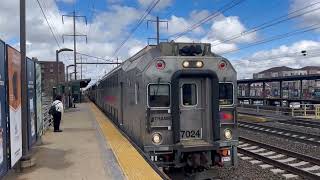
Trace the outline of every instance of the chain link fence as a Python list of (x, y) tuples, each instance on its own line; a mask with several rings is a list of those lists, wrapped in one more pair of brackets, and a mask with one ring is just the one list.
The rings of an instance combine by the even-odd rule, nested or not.
[(41, 135), (45, 133), (50, 127), (51, 125), (52, 127), (53, 121), (53, 117), (49, 114), (50, 106), (51, 108), (52, 98), (50, 96), (44, 95), (42, 97), (42, 111), (43, 119), (42, 130)]

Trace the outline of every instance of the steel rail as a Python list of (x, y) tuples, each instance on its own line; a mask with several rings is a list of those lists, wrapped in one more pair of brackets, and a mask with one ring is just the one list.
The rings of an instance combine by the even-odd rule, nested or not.
[(282, 117), (275, 115), (265, 115), (259, 114), (252, 112), (238, 112), (239, 115), (250, 115), (264, 118), (269, 119), (273, 119), (277, 120), (277, 122), (281, 123), (294, 125), (308, 127), (312, 128), (316, 128), (320, 129), (320, 122), (318, 122), (307, 120), (297, 119), (293, 117)]
[(315, 158), (310, 156), (298, 153), (284, 149), (274, 146), (260, 142), (248, 138), (242, 137), (240, 135), (239, 140), (241, 141), (264, 148), (268, 150), (276, 152), (287, 155), (288, 156), (297, 158), (300, 160), (312, 163), (312, 164), (319, 165), (320, 167), (320, 160), (319, 158)]
[(262, 161), (266, 163), (287, 171), (297, 175), (301, 177), (304, 177), (308, 179), (319, 179), (319, 176), (315, 174), (303, 170), (296, 167), (291, 166), (270, 158), (252, 152), (248, 150), (243, 149), (238, 147), (238, 152), (243, 154), (254, 158), (255, 159)]
[[(261, 132), (277, 136), (282, 137), (296, 141), (298, 141), (304, 143), (311, 144), (315, 145), (320, 146), (320, 137), (319, 135), (304, 133), (290, 130), (279, 128), (263, 125), (254, 123), (250, 123), (241, 121), (242, 122), (238, 121), (238, 123), (239, 127)], [(278, 133), (274, 131), (283, 132), (282, 133)], [(265, 128), (262, 130), (258, 128), (260, 128)], [(271, 129), (268, 131), (265, 129)], [(253, 127), (248, 127), (248, 126), (252, 126)], [(297, 136), (292, 136), (292, 135), (296, 135)], [(273, 131), (269, 131), (271, 130), (273, 130)], [(257, 128), (252, 128), (255, 127)], [(303, 137), (305, 138), (300, 138)]]
[(295, 125), (307, 127), (313, 128), (317, 128), (320, 129), (320, 123), (310, 121), (300, 120), (281, 120), (277, 122), (282, 123)]

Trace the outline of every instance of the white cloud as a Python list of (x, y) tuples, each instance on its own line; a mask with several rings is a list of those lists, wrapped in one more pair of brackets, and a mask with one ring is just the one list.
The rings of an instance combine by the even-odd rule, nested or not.
[[(92, 21), (86, 26), (82, 19), (77, 19), (77, 33), (82, 34), (87, 34), (90, 26), (90, 31), (88, 35), (88, 44), (86, 44), (84, 38), (78, 38), (77, 45), (78, 52), (101, 57), (111, 58), (115, 50), (123, 40), (125, 36), (135, 23), (140, 18), (142, 11), (136, 8), (127, 6), (117, 5), (108, 6), (108, 9), (102, 12), (96, 12)], [(58, 47), (38, 6), (37, 1), (27, 1), (27, 57), (36, 57), (41, 61), (48, 60), (55, 61), (55, 51)], [(15, 0), (2, 0), (0, 10), (0, 38), (6, 42), (19, 49), (19, 18), (19, 1)], [(65, 18), (64, 25), (61, 20), (61, 14), (66, 14), (69, 12), (63, 12), (59, 10), (55, 0), (40, 0), (42, 6), (50, 24), (51, 25), (61, 47), (65, 47), (73, 49), (73, 42), (71, 37), (65, 37), (65, 43), (62, 43), (61, 34), (71, 34), (73, 29), (72, 18)], [(84, 65), (86, 77), (91, 77), (95, 79), (102, 76), (107, 70), (107, 72), (114, 66), (108, 65)], [(131, 38), (121, 50), (119, 53), (119, 58), (121, 61), (125, 59), (134, 52), (133, 48), (129, 51), (130, 47), (142, 47), (146, 45), (135, 38)], [(60, 54), (60, 59), (66, 65), (73, 64), (73, 52), (64, 52)], [(93, 58), (87, 58), (91, 62), (98, 62)]]
[[(175, 16), (176, 15), (172, 15), (168, 21), (169, 26), (168, 31), (165, 29), (163, 29), (167, 27), (163, 24), (161, 24), (162, 26), (163, 31), (168, 33), (170, 35), (175, 35), (179, 33), (183, 32), (187, 30), (194, 24), (198, 22), (209, 15), (209, 13), (207, 10), (203, 10), (199, 11), (195, 10), (191, 12), (187, 18)], [(204, 33), (204, 29), (200, 26), (191, 32), (198, 35)]]
[[(112, 54), (116, 46), (118, 46), (123, 39), (124, 35), (128, 32), (128, 27), (140, 17), (142, 12), (135, 8), (126, 6), (115, 5), (109, 7), (109, 9), (103, 12), (96, 13), (91, 24), (87, 26), (81, 19), (77, 19), (77, 33), (86, 34), (90, 26), (90, 31), (88, 40), (88, 44), (84, 44), (84, 39), (78, 38), (78, 51), (102, 57), (110, 57)], [(36, 56), (41, 60), (53, 60), (55, 57), (55, 50), (58, 48), (54, 39), (36, 1), (27, 1), (27, 41), (29, 42), (27, 55), (31, 57)], [(19, 7), (19, 2), (10, 0), (2, 0), (2, 6), (7, 8), (0, 8), (0, 38), (7, 42), (16, 42), (19, 38)], [(63, 45), (61, 35), (64, 34), (71, 34), (73, 29), (72, 26), (72, 18), (65, 18), (64, 25), (61, 20), (61, 14), (68, 14), (65, 12), (60, 12), (54, 0), (47, 0), (45, 1), (40, 1), (51, 26), (61, 47), (73, 48), (72, 38), (68, 37), (65, 38), (65, 42)], [(126, 51), (122, 51), (122, 56), (127, 58), (128, 52)], [(131, 39), (128, 43), (135, 41), (135, 39)], [(65, 55), (62, 55), (61, 59), (64, 59)]]
[[(307, 13), (305, 14), (300, 17), (300, 21), (299, 24), (304, 26), (307, 25), (311, 25), (319, 23), (320, 19), (320, 11), (317, 9), (320, 8), (320, 4), (316, 4), (320, 2), (317, 0), (292, 0), (292, 4), (290, 5), (291, 9), (290, 7), (291, 12), (305, 7), (309, 6), (309, 8), (302, 10), (304, 11), (299, 11), (299, 13), (304, 12), (312, 11), (313, 12)], [(314, 6), (311, 6), (310, 5), (312, 5)], [(314, 11), (312, 10), (316, 10)]]
[(176, 42), (197, 42), (197, 40), (195, 39), (193, 39), (187, 36), (183, 36), (179, 37), (179, 38), (174, 41)]
[[(211, 45), (211, 51), (214, 53), (218, 54), (229, 51), (235, 50), (237, 49), (237, 45), (233, 43), (221, 43), (221, 41), (219, 40), (204, 38), (200, 40), (202, 41), (200, 42), (206, 43), (210, 43)], [(215, 44), (220, 44), (216, 46), (214, 46), (212, 45)]]
[(190, 16), (189, 20), (193, 23), (199, 22), (201, 20), (209, 16), (210, 12), (207, 10), (200, 10), (202, 11), (197, 10), (193, 10), (190, 14), (189, 16)]
[(170, 20), (169, 21), (169, 25), (170, 25), (168, 29), (168, 33), (170, 34), (174, 34), (182, 32), (186, 30), (191, 25), (187, 20), (182, 17), (178, 17), (174, 15), (172, 15)]
[(77, 1), (75, 0), (56, 0), (59, 2), (70, 3), (68, 4), (74, 3)]
[[(243, 33), (247, 31), (247, 29), (241, 22), (238, 16), (230, 16), (228, 17), (223, 17), (218, 20), (214, 21), (211, 27), (211, 31), (210, 31), (208, 36), (211, 38), (219, 40), (227, 40), (236, 35)], [(235, 43), (242, 43), (251, 42), (255, 40), (256, 38), (256, 32), (245, 35), (245, 34), (239, 38), (230, 41), (230, 42)]]
[[(212, 43), (211, 51), (218, 54), (221, 53), (236, 50), (239, 43), (246, 43), (255, 41), (257, 38), (257, 34), (255, 33), (248, 34), (239, 38), (226, 42), (222, 42), (236, 35), (243, 33), (247, 31), (247, 29), (237, 16), (232, 16), (226, 17), (221, 14), (213, 20), (207, 22), (207, 24), (212, 23), (210, 28), (208, 32), (201, 38), (195, 38), (202, 35), (205, 31), (203, 27), (199, 27), (187, 36), (185, 35), (177, 39), (176, 41), (183, 42), (183, 41), (188, 42), (197, 42)], [(188, 19), (182, 17), (178, 17), (173, 15), (169, 21), (169, 30), (168, 34), (170, 35), (185, 31), (188, 28), (195, 23), (209, 15), (209, 12), (205, 10), (201, 11), (192, 11), (190, 14)]]
[(145, 47), (143, 46), (135, 46), (129, 49), (129, 56), (133, 56), (134, 55), (142, 49)]
[[(160, 0), (160, 1), (155, 8), (157, 10), (165, 9), (166, 8), (170, 5), (172, 4), (173, 0)], [(149, 4), (155, 0), (138, 0), (139, 4), (144, 7), (149, 7), (147, 6), (151, 5)]]
[[(252, 74), (258, 72), (262, 71), (269, 68), (279, 66), (286, 66), (294, 68), (300, 68), (306, 66), (320, 66), (320, 59), (319, 55), (320, 45), (319, 41), (302, 40), (289, 45), (283, 45), (273, 49), (269, 50), (259, 51), (255, 53), (247, 59), (235, 60), (232, 61), (238, 73), (238, 79), (248, 78), (252, 78)], [(308, 55), (304, 57), (301, 53), (302, 50), (306, 50)]]

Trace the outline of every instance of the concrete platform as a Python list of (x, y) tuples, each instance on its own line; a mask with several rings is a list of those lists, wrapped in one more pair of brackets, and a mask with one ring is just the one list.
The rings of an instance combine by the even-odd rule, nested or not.
[(12, 171), (5, 177), (5, 180), (77, 180), (92, 180), (121, 179), (126, 179), (122, 169), (119, 165), (116, 157), (111, 149), (96, 120), (95, 116), (91, 110), (92, 106), (86, 103), (84, 104), (79, 104), (76, 109), (71, 109), (65, 113), (62, 122), (63, 133), (54, 133), (50, 129), (42, 138), (43, 144), (35, 147), (36, 166), (19, 173)]

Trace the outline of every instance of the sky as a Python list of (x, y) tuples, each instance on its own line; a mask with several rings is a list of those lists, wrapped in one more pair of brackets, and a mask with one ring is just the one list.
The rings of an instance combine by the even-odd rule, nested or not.
[[(168, 30), (165, 23), (160, 24), (160, 33), (161, 39), (173, 40), (181, 42), (204, 42), (213, 44), (211, 49), (213, 53), (219, 54), (229, 59), (235, 67), (238, 73), (238, 79), (252, 78), (252, 74), (276, 66), (286, 66), (297, 68), (313, 65), (320, 65), (320, 0), (271, 0), (265, 1), (255, 0), (160, 0), (159, 2), (121, 48), (117, 51), (121, 44), (130, 34), (146, 10), (155, 0), (38, 0), (54, 34), (54, 38), (38, 4), (37, 0), (27, 0), (27, 56), (36, 57), (40, 60), (55, 60), (55, 50), (64, 47), (73, 49), (73, 39), (69, 37), (62, 38), (62, 34), (72, 34), (73, 27), (72, 18), (65, 17), (62, 23), (62, 15), (71, 15), (74, 10), (78, 16), (87, 16), (87, 25), (83, 18), (76, 18), (76, 24), (77, 34), (87, 35), (88, 42), (82, 37), (77, 38), (77, 48), (78, 52), (108, 59), (122, 61), (133, 55), (148, 44), (148, 38), (152, 38), (156, 35), (154, 23), (147, 26), (147, 20), (155, 20), (157, 16), (162, 20), (168, 21)], [(19, 0), (1, 0), (0, 15), (0, 39), (19, 50)], [(91, 78), (95, 81), (112, 69), (113, 65), (83, 65), (83, 78)], [(62, 52), (59, 59), (67, 65), (73, 64), (73, 54), (69, 52)], [(204, 19), (214, 14), (214, 16), (190, 31), (177, 38), (177, 35), (187, 30)], [(97, 62), (103, 62), (103, 60), (78, 55), (78, 61)], [(234, 1), (240, 3), (228, 9), (222, 8)], [(302, 56), (301, 50), (307, 50), (307, 56)], [(150, 40), (150, 45), (156, 42)]]

